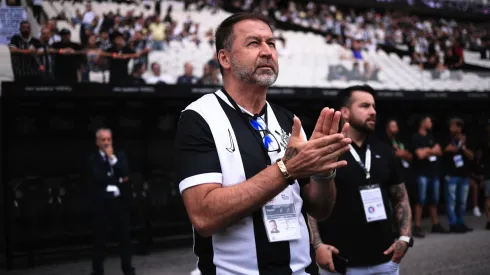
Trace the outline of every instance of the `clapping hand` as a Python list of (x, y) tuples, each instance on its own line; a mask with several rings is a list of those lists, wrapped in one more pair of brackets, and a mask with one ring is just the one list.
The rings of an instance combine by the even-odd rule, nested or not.
[(347, 161), (338, 161), (338, 157), (348, 151), (351, 140), (345, 137), (349, 126), (348, 122), (343, 126), (342, 133), (338, 133), (340, 117), (340, 112), (336, 112), (332, 109), (328, 108), (324, 108), (319, 117), (310, 140), (306, 141), (301, 130), (301, 120), (295, 116), (292, 132), (286, 152), (283, 158), (290, 175), (294, 178), (300, 178), (309, 177), (315, 175), (323, 175), (331, 173), (333, 170), (347, 165)]

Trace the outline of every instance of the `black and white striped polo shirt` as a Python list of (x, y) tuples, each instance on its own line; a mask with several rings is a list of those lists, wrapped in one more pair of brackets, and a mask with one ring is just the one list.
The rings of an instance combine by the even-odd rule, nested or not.
[[(268, 158), (247, 123), (234, 108), (223, 91), (219, 90), (215, 93), (206, 95), (191, 104), (182, 112), (179, 122), (176, 139), (176, 162), (179, 178), (179, 187), (181, 192), (190, 187), (209, 182), (220, 183), (225, 187), (240, 183), (254, 176), (283, 155), (291, 132), (293, 121), (293, 113), (271, 103), (266, 104), (267, 112), (267, 126), (281, 146), (280, 152), (269, 152)], [(314, 260), (314, 253), (310, 240), (306, 217), (302, 207), (303, 203), (300, 193), (300, 185), (296, 183), (290, 187), (294, 198), (295, 210), (299, 220), (301, 238), (293, 241), (269, 242), (265, 228), (261, 208), (237, 223), (210, 237), (204, 238), (194, 231), (194, 252), (199, 257), (198, 266), (203, 275), (218, 274), (275, 275), (298, 274), (317, 274), (318, 270)]]

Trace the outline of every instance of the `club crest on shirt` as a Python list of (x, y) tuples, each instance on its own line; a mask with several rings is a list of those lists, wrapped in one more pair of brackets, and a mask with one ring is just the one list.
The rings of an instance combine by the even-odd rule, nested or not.
[(291, 134), (286, 133), (281, 127), (280, 132), (277, 132), (278, 135), (279, 133), (280, 139), (279, 143), (283, 150), (286, 150), (287, 146), (289, 142), (290, 136)]

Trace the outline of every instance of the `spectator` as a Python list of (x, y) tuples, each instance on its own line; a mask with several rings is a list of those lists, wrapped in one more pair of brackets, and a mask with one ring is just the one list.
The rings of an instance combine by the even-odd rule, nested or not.
[(184, 75), (180, 76), (177, 81), (177, 84), (192, 85), (197, 84), (199, 80), (196, 76), (193, 75), (193, 65), (188, 62), (184, 64)]
[(360, 66), (358, 62), (354, 62), (352, 70), (349, 72), (348, 76), (348, 80), (351, 81), (359, 81), (363, 79), (363, 75), (360, 70)]
[(53, 18), (52, 18), (48, 21), (47, 26), (50, 30), (51, 34), (51, 37), (49, 43), (51, 45), (57, 42), (61, 41), (61, 36), (60, 38), (59, 32), (57, 28), (57, 19)]
[(95, 35), (91, 35), (88, 39), (88, 43), (85, 47), (86, 57), (86, 61), (83, 67), (82, 72), (82, 82), (90, 82), (90, 72), (95, 72), (100, 71), (99, 67), (97, 65), (99, 62), (99, 55), (102, 50), (97, 46), (96, 36)]
[(288, 47), (287, 46), (286, 39), (283, 37), (279, 37), (277, 42), (281, 42), (276, 45), (277, 46), (278, 56), (280, 57), (289, 58), (291, 55), (291, 53)]
[(146, 39), (141, 31), (136, 31), (134, 35), (130, 44), (130, 47), (134, 50), (132, 51), (138, 52), (140, 53), (140, 57), (134, 60), (134, 62), (139, 63), (144, 63), (146, 68), (148, 64), (148, 54), (151, 50), (151, 46), (149, 41)]
[(203, 68), (203, 75), (199, 81), (198, 83), (201, 85), (220, 85), (220, 81), (218, 78), (218, 70), (213, 68), (209, 64), (205, 64)]
[(115, 34), (114, 41), (114, 46), (101, 54), (111, 58), (109, 66), (110, 74), (109, 83), (114, 84), (125, 84), (129, 78), (128, 71), (128, 66), (130, 59), (134, 58), (139, 57), (132, 49), (125, 45), (125, 41), (122, 34), (117, 33), (119, 34)]
[(36, 56), (37, 52), (37, 49), (41, 47), (40, 41), (31, 36), (31, 28), (28, 21), (22, 21), (20, 24), (20, 35), (18, 34), (14, 35), (11, 39), (9, 46), (11, 57), (11, 63), (15, 81), (25, 83), (35, 83), (40, 82), (41, 76), (40, 65)]
[(434, 55), (430, 57), (428, 62), (424, 63), (421, 67), (421, 68), (426, 69), (431, 71), (432, 78), (435, 79), (440, 79), (442, 74), (442, 73), (446, 71), (446, 68), (435, 55)]
[(145, 85), (146, 83), (142, 76), (146, 70), (146, 65), (143, 63), (135, 63), (134, 67), (133, 65), (132, 73), (130, 79), (130, 83), (128, 84), (137, 85)]
[(159, 18), (160, 18), (161, 10), (161, 2), (163, 1), (159, 0), (156, 0), (155, 3), (155, 16)]
[(80, 24), (83, 22), (83, 16), (79, 9), (76, 9), (75, 13), (71, 20), (71, 22), (73, 26)]
[(166, 25), (161, 22), (158, 17), (154, 17), (154, 22), (150, 24), (149, 29), (151, 36), (152, 42), (153, 40), (152, 48), (157, 51), (164, 50), (164, 42), (166, 39)]
[(53, 49), (57, 50), (57, 54), (55, 56), (55, 66), (54, 70), (55, 80), (60, 83), (72, 84), (78, 82), (78, 70), (80, 69), (83, 62), (84, 58), (81, 51), (82, 47), (80, 44), (72, 42), (71, 39), (71, 35), (70, 31), (66, 29), (63, 29), (60, 31), (61, 41), (57, 42), (52, 45)]
[(99, 35), (97, 43), (98, 47), (104, 51), (106, 51), (112, 47), (113, 46), (111, 41), (110, 36), (108, 31), (104, 29), (105, 30), (101, 30)]
[(151, 64), (151, 73), (147, 76), (145, 78), (146, 83), (151, 84), (167, 84), (172, 83), (174, 82), (170, 75), (166, 75), (161, 73), (161, 69), (159, 64), (155, 62)]
[(83, 15), (82, 24), (87, 25), (93, 24), (92, 23), (96, 15), (95, 14), (92, 9), (92, 6), (90, 2), (87, 2), (86, 6), (86, 10)]
[(32, 3), (33, 7), (32, 5), (33, 14), (39, 24), (41, 24), (41, 17), (43, 9), (42, 6), (42, 0), (33, 0)]
[(51, 33), (48, 27), (43, 27), (41, 30), (40, 42), (40, 46), (38, 52), (40, 65), (40, 70), (42, 74), (43, 82), (48, 83), (54, 81), (54, 65), (53, 55), (51, 55), (56, 53), (56, 51), (50, 47), (49, 42), (51, 38)]

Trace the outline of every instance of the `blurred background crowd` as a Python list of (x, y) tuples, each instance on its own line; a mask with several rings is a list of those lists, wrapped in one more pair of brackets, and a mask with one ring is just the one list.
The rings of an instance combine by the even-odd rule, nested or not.
[[(232, 11), (257, 11), (269, 16), (277, 23), (276, 35), (283, 75), (275, 85), (282, 86), (340, 87), (359, 82), (369, 82), (377, 88), (412, 90), (423, 89), (486, 89), (490, 84), (488, 74), (490, 70), (488, 28), (488, 22), (472, 21), (414, 14), (401, 10), (366, 8), (354, 8), (348, 5), (327, 4), (321, 1), (248, 0), (238, 1), (205, 0), (195, 1), (183, 1), (183, 6), (175, 13), (173, 1), (31, 1), (35, 22), (24, 22), (17, 37), (12, 38), (11, 46), (22, 48), (19, 42), (32, 37), (27, 43), (30, 48), (27, 52), (11, 51), (13, 77), (21, 81), (74, 83), (79, 82), (103, 82), (115, 84), (190, 84), (219, 85), (221, 81), (215, 57), (213, 36), (216, 23), (225, 16), (221, 9)], [(293, 72), (298, 68), (302, 70), (311, 67), (313, 72), (298, 75)], [(309, 47), (301, 47), (301, 39), (309, 40)], [(461, 83), (466, 80), (476, 83), (469, 86)], [(33, 30), (32, 23), (38, 25)]]

